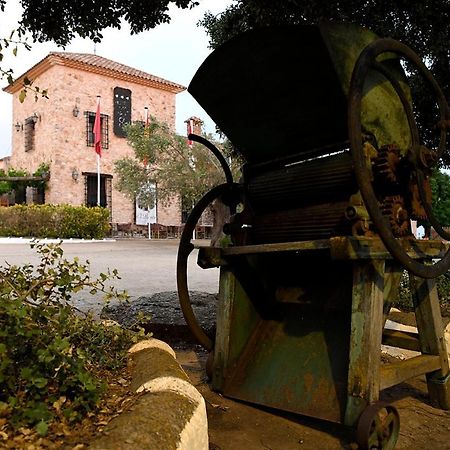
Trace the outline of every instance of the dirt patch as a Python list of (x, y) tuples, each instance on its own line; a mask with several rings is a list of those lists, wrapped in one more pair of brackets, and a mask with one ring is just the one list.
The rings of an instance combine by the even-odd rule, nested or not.
[[(210, 450), (319, 450), (357, 449), (352, 430), (340, 425), (247, 404), (226, 398), (212, 391), (205, 375), (204, 369), (208, 353), (200, 349), (177, 348), (176, 351), (178, 360), (206, 400), (209, 428)], [(401, 450), (423, 449), (450, 450), (450, 412), (433, 408), (429, 403), (425, 378), (419, 377), (405, 383), (403, 383), (382, 392), (381, 399), (395, 405), (399, 411), (401, 423), (400, 434), (396, 449)]]
[[(129, 328), (139, 325), (152, 334), (154, 338), (160, 339), (172, 345), (180, 345), (184, 343), (196, 344), (186, 324), (180, 305), (177, 292), (171, 291), (158, 293), (150, 296), (142, 296), (128, 304), (121, 304), (108, 306), (102, 309), (101, 314), (102, 319), (114, 320), (124, 327)], [(190, 291), (191, 304), (196, 318), (204, 331), (213, 338), (215, 334), (215, 320), (217, 295), (198, 291)], [(148, 318), (148, 321), (142, 320), (142, 317)]]

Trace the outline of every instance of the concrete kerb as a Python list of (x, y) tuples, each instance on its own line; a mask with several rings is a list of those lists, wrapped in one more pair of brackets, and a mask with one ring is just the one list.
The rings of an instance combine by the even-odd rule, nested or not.
[(134, 345), (129, 351), (132, 368), (132, 378), (131, 389), (140, 395), (131, 409), (112, 419), (101, 435), (88, 448), (98, 450), (120, 450), (124, 449), (155, 450), (208, 450), (208, 431), (205, 401), (176, 360), (174, 350), (165, 342), (152, 338)]

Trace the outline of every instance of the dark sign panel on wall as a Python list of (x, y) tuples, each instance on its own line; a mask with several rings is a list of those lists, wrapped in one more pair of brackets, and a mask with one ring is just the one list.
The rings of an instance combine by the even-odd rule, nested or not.
[(125, 137), (125, 133), (123, 127), (126, 123), (127, 124), (131, 123), (131, 90), (118, 87), (114, 87), (114, 134), (119, 137)]

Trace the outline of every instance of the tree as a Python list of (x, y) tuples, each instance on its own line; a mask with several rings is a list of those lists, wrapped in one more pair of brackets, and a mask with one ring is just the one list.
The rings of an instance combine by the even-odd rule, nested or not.
[[(430, 177), (430, 181), (432, 200), (432, 209), (434, 217), (442, 227), (450, 227), (450, 177), (447, 172), (441, 170), (435, 169)], [(432, 237), (431, 230), (431, 223), (426, 219), (418, 220), (417, 225), (423, 227), (425, 231), (425, 236)]]
[[(230, 6), (220, 15), (206, 14), (200, 24), (205, 27), (210, 39), (210, 47), (214, 49), (232, 37), (247, 30), (270, 25), (295, 24), (315, 24), (324, 19), (351, 22), (367, 27), (382, 37), (391, 37), (404, 43), (413, 49), (426, 62), (443, 90), (446, 98), (450, 98), (450, 49), (448, 42), (450, 31), (450, 2), (446, 0), (399, 0), (395, 2), (384, 0), (361, 1), (347, 0), (337, 2), (324, 2), (316, 0), (294, 0), (283, 2), (282, 9), (278, 3), (267, 0), (236, 0), (236, 3)], [(411, 73), (410, 83), (413, 88), (418, 123), (425, 141), (429, 146), (435, 137), (434, 128), (436, 121), (435, 100), (420, 78)], [(443, 160), (446, 165), (450, 165), (450, 158)]]
[[(191, 8), (199, 4), (197, 0), (155, 0), (150, 3), (134, 0), (117, 0), (113, 1), (105, 0), (88, 1), (52, 0), (20, 0), (24, 10), (19, 26), (19, 31), (23, 33), (30, 32), (34, 41), (42, 42), (53, 41), (58, 45), (66, 46), (75, 35), (89, 38), (98, 43), (102, 38), (101, 31), (107, 27), (120, 28), (122, 19), (129, 23), (133, 34), (153, 28), (159, 24), (171, 22), (168, 10), (171, 3), (182, 9)], [(4, 10), (6, 0), (0, 0), (0, 11)]]
[[(202, 145), (195, 143), (190, 146), (185, 137), (172, 132), (167, 125), (158, 121), (153, 116), (148, 127), (144, 127), (140, 122), (126, 126), (127, 139), (134, 152), (134, 156), (121, 159), (115, 162), (115, 170), (118, 176), (117, 188), (132, 200), (139, 199), (140, 203), (153, 208), (155, 201), (155, 190), (149, 189), (149, 185), (157, 185), (158, 202), (169, 203), (177, 197), (182, 199), (184, 204), (191, 208), (210, 188), (226, 181), (224, 174), (218, 161), (214, 155)], [(215, 143), (229, 159), (232, 170), (236, 177), (240, 166), (238, 158), (231, 158), (232, 151), (229, 142), (225, 140), (224, 144)], [(221, 217), (215, 217), (219, 224), (223, 221), (223, 210), (216, 204), (213, 210)], [(213, 141), (212, 137), (208, 136), (209, 141)]]
[[(31, 46), (23, 35), (22, 31), (18, 30), (13, 30), (8, 38), (0, 38), (0, 62), (2, 61), (6, 50), (10, 48), (13, 55), (17, 57), (18, 49), (21, 46), (27, 50), (31, 50)], [(37, 86), (33, 86), (33, 81), (25, 77), (23, 81), (23, 88), (19, 95), (19, 99), (22, 103), (26, 97), (28, 91), (34, 92), (35, 100), (37, 100), (39, 96), (48, 98), (46, 89), (41, 89)], [(10, 85), (14, 81), (12, 68), (6, 69), (0, 66), (0, 80), (5, 78)], [(2, 5), (1, 0), (0, 1), (0, 8)]]
[(450, 177), (447, 173), (437, 170), (436, 170), (431, 179), (432, 201), (433, 213), (441, 225), (446, 227), (450, 227)]

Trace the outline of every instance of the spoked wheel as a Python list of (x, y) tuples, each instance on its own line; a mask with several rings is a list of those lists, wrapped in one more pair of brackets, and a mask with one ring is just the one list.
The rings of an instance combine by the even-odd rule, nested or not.
[(359, 448), (365, 450), (372, 450), (376, 449), (389, 450), (394, 449), (396, 443), (399, 435), (400, 423), (400, 418), (397, 409), (393, 406), (384, 402), (376, 402), (366, 408), (363, 412), (359, 419), (357, 429), (357, 433), (356, 437)]
[[(442, 231), (441, 235), (444, 239), (448, 237), (434, 218), (423, 188), (424, 180), (432, 167), (436, 165), (446, 148), (447, 129), (450, 125), (450, 114), (448, 105), (440, 88), (430, 72), (415, 53), (408, 47), (392, 39), (380, 39), (368, 45), (363, 51), (356, 62), (352, 77), (349, 94), (348, 115), (348, 121), (350, 145), (358, 185), (366, 207), (381, 239), (388, 250), (404, 267), (415, 275), (424, 278), (434, 278), (447, 272), (450, 267), (450, 249), (440, 261), (433, 265), (424, 264), (411, 258), (394, 236), (388, 222), (382, 213), (372, 185), (369, 171), (363, 149), (363, 144), (361, 120), (361, 106), (366, 78), (370, 69), (378, 70), (389, 80), (399, 97), (405, 111), (411, 134), (412, 145), (408, 155), (408, 162), (410, 166), (411, 176), (417, 180), (422, 204), (430, 222), (438, 232)], [(419, 133), (410, 104), (400, 85), (377, 59), (378, 55), (392, 52), (408, 60), (415, 66), (431, 88), (436, 97), (440, 112), (440, 120), (438, 124), (440, 131), (440, 144), (435, 152), (420, 144)]]
[(187, 268), (188, 268), (188, 259), (194, 247), (191, 241), (196, 226), (201, 216), (207, 207), (216, 199), (222, 197), (227, 197), (231, 198), (232, 192), (236, 185), (233, 183), (226, 183), (215, 187), (205, 194), (199, 202), (194, 207), (187, 220), (180, 239), (177, 260), (177, 285), (178, 293), (181, 309), (187, 324), (199, 344), (209, 351), (213, 350), (214, 344), (212, 339), (201, 327), (193, 311), (189, 294)]

